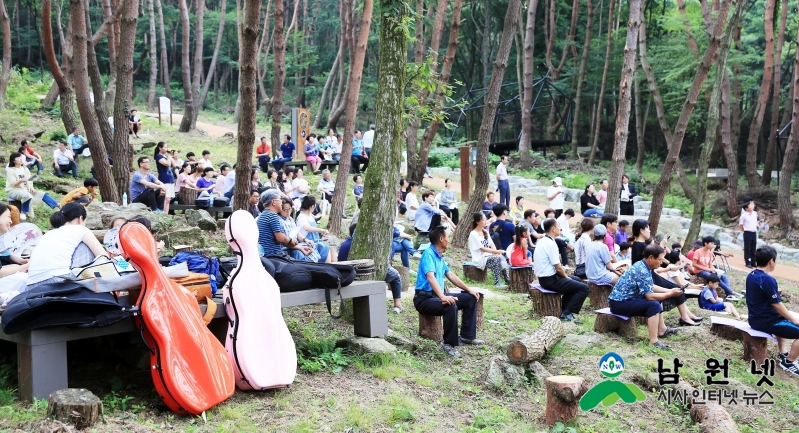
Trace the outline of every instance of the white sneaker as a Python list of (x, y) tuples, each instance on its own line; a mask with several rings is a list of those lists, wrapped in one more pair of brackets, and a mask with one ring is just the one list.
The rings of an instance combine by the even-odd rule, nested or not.
[(409, 274), (416, 275), (417, 273), (417, 272), (411, 269), (409, 269)]
[(405, 310), (401, 307), (399, 307), (395, 306), (394, 308), (393, 306), (393, 312), (399, 314), (403, 312)]
[(414, 253), (412, 257), (419, 259), (422, 257), (422, 253), (417, 251), (417, 252)]

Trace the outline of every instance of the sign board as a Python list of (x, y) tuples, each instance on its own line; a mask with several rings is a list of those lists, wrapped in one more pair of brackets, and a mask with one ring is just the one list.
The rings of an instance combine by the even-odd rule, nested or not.
[(161, 123), (161, 116), (169, 113), (170, 125), (172, 125), (172, 121), (171, 100), (166, 97), (159, 97), (159, 126)]
[(292, 108), (292, 126), (291, 130), (292, 140), (295, 144), (297, 149), (295, 156), (295, 160), (304, 160), (304, 146), (311, 131), (310, 111), (305, 108)]

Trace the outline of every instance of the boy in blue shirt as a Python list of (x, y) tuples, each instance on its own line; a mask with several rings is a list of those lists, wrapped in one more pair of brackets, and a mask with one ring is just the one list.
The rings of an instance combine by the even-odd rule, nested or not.
[[(799, 314), (789, 311), (781, 301), (777, 281), (769, 273), (775, 269), (777, 253), (772, 246), (762, 246), (755, 251), (755, 258), (757, 269), (748, 274), (746, 281), (746, 301), (749, 313), (748, 319), (750, 326), (754, 329), (774, 335), (778, 339), (779, 360), (780, 367), (789, 373), (799, 376), (799, 365), (796, 361), (799, 356)], [(792, 345), (788, 346), (788, 340), (793, 340)]]
[(710, 275), (706, 278), (706, 284), (701, 291), (698, 299), (699, 307), (707, 310), (719, 312), (726, 312), (732, 314), (736, 320), (746, 320), (737, 311), (731, 302), (725, 302), (718, 297), (718, 291), (720, 280), (716, 274)]

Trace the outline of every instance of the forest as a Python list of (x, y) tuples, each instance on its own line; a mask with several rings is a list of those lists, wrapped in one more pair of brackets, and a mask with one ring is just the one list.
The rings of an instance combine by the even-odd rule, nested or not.
[[(619, 178), (628, 159), (640, 174), (645, 161), (660, 161), (664, 172), (654, 189), (654, 207), (661, 206), (675, 176), (686, 198), (695, 202), (695, 219), (702, 222), (708, 168), (728, 168), (730, 181), (726, 187), (726, 211), (730, 217), (739, 214), (738, 190), (775, 186), (774, 171), (788, 180), (780, 183), (780, 226), (793, 227), (789, 189), (797, 150), (789, 124), (792, 118), (797, 22), (786, 0), (743, 1), (561, 0), (497, 1), (430, 0), (400, 1), (308, 0), (267, 0), (261, 3), (220, 0), (88, 0), (54, 1), (0, 0), (3, 34), (0, 106), (12, 110), (42, 110), (61, 117), (66, 129), (81, 123), (90, 141), (106, 144), (92, 157), (103, 161), (105, 152), (126, 164), (127, 134), (113, 134), (105, 118), (122, 121), (134, 106), (155, 113), (157, 96), (167, 96), (184, 115), (179, 131), (194, 130), (199, 112), (230, 114), (238, 124), (244, 111), (255, 123), (272, 125), (272, 143), (280, 143), (280, 122), (286, 122), (292, 106), (310, 109), (315, 131), (342, 130), (348, 143), (356, 126), (363, 130), (379, 116), (381, 27), (388, 21), (403, 31), (401, 116), (403, 139), (395, 144), (407, 151), (408, 178), (421, 180), (432, 148), (498, 140), (498, 135), (519, 140), (518, 166), (523, 170), (536, 164), (530, 145), (547, 140), (559, 142), (562, 155), (594, 165), (603, 157), (612, 159), (610, 179)], [(30, 104), (30, 95), (6, 96), (11, 76), (36, 76), (50, 88), (39, 104)], [(117, 202), (129, 181), (124, 169), (98, 170), (100, 184), (115, 185), (116, 191), (104, 191), (104, 198)], [(244, 75), (252, 78), (255, 106), (241, 99), (249, 87)], [(488, 117), (493, 135), (481, 141), (480, 128)], [(256, 27), (247, 27), (248, 10), (259, 19)], [(499, 91), (491, 93), (492, 79), (498, 79)], [(242, 64), (248, 47), (251, 65)], [(697, 170), (695, 186), (687, 177)]]

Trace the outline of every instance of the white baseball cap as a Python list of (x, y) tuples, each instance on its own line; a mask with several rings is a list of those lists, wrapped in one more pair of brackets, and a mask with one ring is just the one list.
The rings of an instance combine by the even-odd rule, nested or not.
[(562, 186), (562, 178), (560, 177), (556, 177), (553, 179), (553, 183), (559, 186)]

